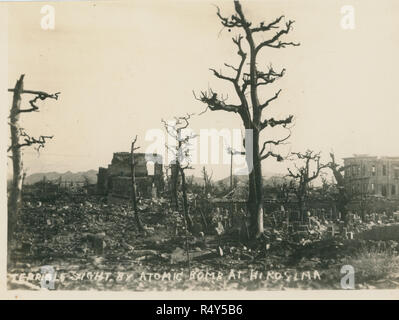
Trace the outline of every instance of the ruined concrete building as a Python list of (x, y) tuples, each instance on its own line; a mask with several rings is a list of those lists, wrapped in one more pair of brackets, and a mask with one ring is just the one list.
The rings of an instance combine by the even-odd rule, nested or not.
[[(131, 171), (130, 152), (118, 152), (113, 154), (111, 164), (109, 164), (107, 168), (100, 167), (97, 176), (97, 190), (99, 194), (106, 195), (113, 198), (130, 199), (131, 195)], [(135, 153), (134, 155), (136, 184), (137, 186), (137, 193), (139, 197), (150, 198), (163, 189), (163, 173), (162, 156), (155, 154)]]
[(379, 158), (374, 156), (362, 155), (355, 155), (352, 157), (344, 158), (345, 172), (345, 180), (346, 186), (351, 193), (363, 195), (369, 194), (381, 196), (392, 199), (399, 199), (399, 157), (383, 157)]

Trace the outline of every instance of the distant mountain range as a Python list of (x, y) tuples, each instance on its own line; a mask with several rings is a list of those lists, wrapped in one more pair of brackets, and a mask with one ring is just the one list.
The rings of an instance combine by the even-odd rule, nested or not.
[[(74, 173), (70, 171), (63, 173), (56, 172), (38, 173), (31, 174), (26, 177), (24, 183), (28, 185), (36, 183), (43, 180), (44, 176), (47, 181), (57, 181), (61, 179), (62, 181), (75, 182), (83, 182), (87, 178), (91, 184), (97, 183), (97, 170), (87, 170), (89, 171), (78, 172)], [(270, 172), (266, 172), (263, 176), (263, 181), (264, 185), (272, 185), (275, 183), (281, 183), (284, 179), (284, 175)], [(212, 182), (216, 184), (223, 184), (226, 186), (230, 185), (230, 176), (219, 180), (213, 180)], [(201, 185), (205, 184), (202, 177), (191, 176), (186, 178), (192, 179), (195, 184)], [(248, 180), (248, 176), (244, 175), (236, 176), (235, 174), (234, 178), (237, 182), (246, 183)]]
[(57, 181), (61, 179), (62, 181), (75, 182), (82, 182), (88, 179), (89, 183), (93, 184), (97, 183), (97, 170), (89, 170), (87, 171), (74, 173), (70, 171), (63, 173), (54, 172), (40, 173), (36, 173), (26, 176), (24, 183), (28, 185), (36, 183), (43, 180), (44, 176), (47, 181)]

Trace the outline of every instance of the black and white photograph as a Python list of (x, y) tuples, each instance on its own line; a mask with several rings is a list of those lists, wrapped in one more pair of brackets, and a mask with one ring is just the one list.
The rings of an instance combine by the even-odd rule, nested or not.
[[(176, 294), (186, 298), (201, 294), (208, 299), (249, 295), (256, 299), (284, 294), (299, 297), (303, 292), (316, 299), (327, 295), (385, 294), (388, 299), (399, 299), (399, 88), (399, 2), (392, 0), (204, 0), (104, 0), (96, 1), (9, 1), (0, 3), (3, 79), (0, 86), (5, 99), (2, 104), (4, 181), (1, 223), (4, 233), (1, 244), (6, 287), (1, 295), (13, 300), (36, 293), (47, 297), (89, 293), (124, 295), (153, 293), (170, 299)], [(240, 315), (240, 305), (233, 305), (224, 312)], [(174, 314), (165, 304), (156, 314)]]

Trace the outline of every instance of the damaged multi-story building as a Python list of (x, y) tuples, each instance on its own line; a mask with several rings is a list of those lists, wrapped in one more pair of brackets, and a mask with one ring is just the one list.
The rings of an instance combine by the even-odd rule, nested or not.
[[(128, 152), (115, 152), (111, 162), (107, 168), (100, 167), (97, 176), (97, 190), (99, 194), (108, 196), (112, 198), (130, 199), (132, 187), (131, 154)], [(135, 153), (134, 156), (135, 172), (135, 176), (137, 195), (144, 198), (150, 198), (158, 195), (160, 191), (162, 191), (164, 186), (162, 156), (157, 154)]]
[(353, 194), (364, 195), (375, 195), (385, 197), (391, 199), (399, 199), (399, 157), (380, 157), (365, 155), (355, 155), (352, 157), (344, 158), (345, 174), (345, 185), (349, 192)]

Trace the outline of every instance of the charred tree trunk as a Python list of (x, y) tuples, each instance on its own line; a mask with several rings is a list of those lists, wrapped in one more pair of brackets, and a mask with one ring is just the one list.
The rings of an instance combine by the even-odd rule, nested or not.
[[(13, 92), (13, 98), (10, 113), (10, 122), (11, 144), (7, 151), (7, 152), (11, 152), (11, 156), (13, 169), (13, 178), (9, 192), (8, 203), (8, 210), (7, 214), (8, 218), (8, 232), (7, 236), (8, 240), (8, 254), (7, 261), (10, 262), (11, 247), (13, 243), (15, 230), (20, 213), (22, 200), (22, 187), (24, 177), (22, 159), (21, 148), (27, 146), (36, 146), (36, 150), (39, 151), (45, 144), (47, 139), (52, 139), (52, 136), (41, 136), (37, 138), (32, 137), (23, 130), (19, 123), (21, 113), (27, 113), (40, 110), (36, 103), (38, 99), (43, 100), (47, 98), (58, 99), (59, 92), (54, 94), (49, 94), (45, 92), (41, 91), (25, 90), (23, 87), (24, 75), (21, 75), (14, 88), (8, 89), (8, 92)], [(31, 108), (21, 108), (22, 94), (30, 94), (36, 96), (31, 100), (29, 101)], [(23, 136), (23, 142), (19, 141)]]
[(20, 112), (21, 96), (23, 89), (23, 83), (24, 75), (21, 75), (18, 81), (17, 81), (14, 89), (12, 105), (10, 115), (11, 146), (12, 157), (13, 177), (8, 202), (8, 237), (9, 245), (13, 238), (13, 233), (14, 233), (21, 206), (21, 201), (22, 183), (23, 175), (21, 151), (19, 144), (20, 135), (19, 118)]
[(172, 207), (173, 205), (176, 211), (180, 210), (179, 209), (178, 196), (178, 187), (179, 169), (177, 165), (178, 164), (172, 164), (171, 167), (171, 189)]
[(345, 169), (345, 167), (341, 166), (343, 167), (338, 168), (339, 166), (335, 161), (335, 157), (333, 153), (330, 153), (331, 160), (333, 160), (329, 163), (329, 167), (332, 171), (337, 184), (338, 191), (337, 204), (337, 208), (338, 210), (341, 214), (341, 220), (347, 223), (348, 218), (347, 220), (348, 213), (347, 206), (351, 199), (351, 198), (347, 191), (345, 187), (345, 181), (344, 177), (342, 173)]
[[(257, 56), (256, 48), (252, 34), (249, 28), (245, 26), (244, 30), (249, 44), (250, 52), (250, 77), (249, 81), (250, 87), (250, 98), (252, 106), (252, 130), (253, 134), (252, 153), (253, 169), (251, 173), (254, 186), (253, 188), (249, 190), (249, 201), (254, 199), (254, 203), (250, 206), (251, 230), (251, 236), (255, 238), (259, 237), (264, 232), (263, 215), (263, 203), (262, 172), (259, 145), (259, 140), (261, 121), (261, 113), (262, 113), (258, 97), (258, 74), (256, 60), (256, 54)], [(236, 1), (236, 10), (244, 21), (245, 19), (240, 5)]]
[(300, 215), (300, 219), (303, 224), (304, 220), (306, 213), (306, 204), (307, 198), (306, 200), (307, 190), (307, 184), (306, 184), (303, 182), (301, 182), (302, 184), (299, 188), (298, 194), (297, 195), (299, 211)]
[[(263, 234), (264, 230), (263, 214), (263, 198), (262, 185), (263, 187), (262, 175), (261, 160), (259, 156), (257, 156), (259, 153), (259, 134), (253, 129), (253, 141), (252, 170), (249, 174), (249, 189), (248, 200), (247, 205), (249, 214), (250, 222), (250, 232), (251, 238), (256, 238)], [(248, 164), (249, 169), (252, 164)]]
[[(321, 156), (320, 153), (315, 153), (308, 149), (305, 153), (296, 152), (292, 152), (293, 156), (294, 154), (298, 160), (304, 161), (303, 165), (299, 167), (295, 165), (296, 170), (295, 174), (290, 168), (287, 168), (288, 172), (289, 172), (288, 176), (296, 180), (298, 185), (295, 192), (297, 197), (300, 214), (301, 221), (305, 221), (304, 220), (306, 213), (307, 202), (309, 197), (310, 183), (314, 180), (320, 176), (321, 170), (327, 167), (327, 164), (321, 164), (320, 161)], [(314, 170), (311, 174), (311, 167), (312, 163), (315, 167)]]
[(183, 210), (184, 218), (186, 222), (187, 226), (187, 230), (191, 232), (192, 231), (193, 223), (193, 222), (189, 213), (188, 203), (186, 187), (185, 175), (184, 170), (183, 168), (178, 168), (180, 169), (182, 184), (182, 188), (183, 206)]
[(144, 229), (140, 219), (137, 206), (136, 186), (135, 175), (135, 167), (134, 152), (137, 148), (134, 146), (137, 139), (137, 136), (136, 139), (132, 142), (131, 147), (131, 182), (132, 186), (131, 187), (131, 195), (133, 212), (137, 227), (140, 233), (144, 231)]

